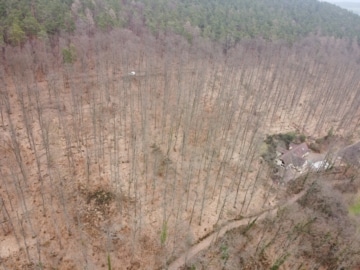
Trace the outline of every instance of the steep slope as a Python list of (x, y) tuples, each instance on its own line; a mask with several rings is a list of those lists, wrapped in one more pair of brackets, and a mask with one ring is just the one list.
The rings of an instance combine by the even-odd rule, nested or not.
[(330, 4), (313, 0), (234, 0), (224, 1), (214, 0), (188, 1), (164, 1), (145, 0), (133, 1), (117, 1), (109, 0), (101, 1), (79, 0), (54, 0), (50, 1), (38, 0), (34, 1), (20, 0), (0, 0), (0, 41), (14, 45), (21, 45), (29, 38), (57, 35), (62, 32), (72, 33), (76, 30), (90, 33), (100, 29), (104, 31), (117, 27), (130, 29), (140, 35), (144, 31), (149, 30), (158, 37), (159, 33), (170, 31), (181, 35), (191, 41), (194, 36), (198, 35), (221, 42), (227, 50), (241, 40), (250, 38), (259, 37), (272, 40), (277, 39), (283, 39), (292, 42), (311, 33), (325, 36), (346, 37), (350, 38), (358, 37), (360, 28), (360, 17), (350, 12)]
[[(270, 170), (260, 157), (265, 135), (297, 130), (304, 137), (320, 137), (333, 132), (347, 140), (360, 138), (359, 45), (354, 35), (358, 18), (332, 6), (314, 1), (178, 1), (58, 0), (8, 1), (0, 0), (1, 29), (4, 39), (0, 71), (0, 265), (10, 269), (163, 269), (203, 239), (232, 221), (273, 209), (281, 200), (284, 190), (270, 179)], [(352, 188), (352, 182), (339, 188)]]

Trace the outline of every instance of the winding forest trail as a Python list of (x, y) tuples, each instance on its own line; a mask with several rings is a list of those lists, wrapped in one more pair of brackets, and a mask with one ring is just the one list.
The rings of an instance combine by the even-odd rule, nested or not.
[(266, 217), (275, 215), (280, 207), (286, 207), (291, 205), (297, 201), (301, 197), (305, 194), (305, 190), (294, 196), (284, 203), (273, 208), (265, 211), (260, 214), (238, 220), (232, 221), (221, 227), (221, 229), (214, 232), (190, 248), (189, 250), (185, 252), (179, 257), (172, 262), (170, 264), (167, 268), (169, 270), (177, 270), (186, 265), (186, 262), (194, 258), (197, 254), (206, 249), (213, 243), (218, 239), (224, 236), (226, 232), (239, 227), (249, 224), (256, 219), (257, 220), (261, 220)]

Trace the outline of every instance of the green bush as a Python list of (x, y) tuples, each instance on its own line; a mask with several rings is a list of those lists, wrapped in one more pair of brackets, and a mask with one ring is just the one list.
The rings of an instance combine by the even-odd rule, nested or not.
[(164, 222), (162, 227), (160, 241), (161, 239), (161, 245), (164, 245), (166, 241), (167, 237), (167, 222)]
[(280, 267), (286, 260), (289, 256), (291, 254), (286, 253), (288, 254), (285, 254), (279, 257), (270, 269), (271, 270), (278, 270)]
[(228, 246), (224, 244), (223, 245), (222, 244), (220, 248), (221, 252), (221, 258), (224, 262), (225, 265), (228, 259), (229, 259), (229, 255)]
[(320, 146), (319, 144), (315, 142), (316, 143), (311, 143), (309, 146), (310, 149), (315, 152), (320, 153), (321, 151)]
[(110, 254), (108, 254), (107, 258), (108, 266), (108, 270), (112, 270), (111, 261)]
[(302, 144), (304, 141), (305, 143), (306, 137), (304, 134), (300, 134), (298, 138)]
[(63, 58), (63, 62), (67, 64), (71, 64), (75, 62), (76, 60), (76, 51), (74, 46), (72, 45), (71, 44), (68, 48), (64, 48), (62, 51)]
[(334, 136), (334, 132), (333, 127), (328, 131), (327, 135), (323, 138), (326, 140)]
[(19, 22), (18, 21), (14, 21), (12, 25), (7, 34), (8, 34), (8, 38), (12, 45), (17, 46), (23, 44), (23, 43), (25, 40), (26, 36), (24, 31), (21, 27)]
[(285, 142), (287, 148), (289, 147), (290, 143), (294, 141), (296, 137), (296, 133), (294, 132), (290, 132), (283, 134), (279, 134), (279, 138), (283, 141)]

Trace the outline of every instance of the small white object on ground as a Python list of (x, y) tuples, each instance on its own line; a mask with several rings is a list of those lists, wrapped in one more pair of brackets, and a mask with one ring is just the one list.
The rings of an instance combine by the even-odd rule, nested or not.
[(323, 160), (324, 161), (319, 161), (311, 164), (311, 169), (314, 171), (326, 170), (327, 169), (331, 166), (330, 165), (327, 161)]

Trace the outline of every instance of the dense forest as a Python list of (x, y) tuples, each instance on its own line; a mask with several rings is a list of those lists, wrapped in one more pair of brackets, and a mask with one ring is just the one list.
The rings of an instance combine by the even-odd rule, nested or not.
[(360, 26), (360, 17), (352, 13), (328, 3), (311, 0), (298, 1), (294, 0), (232, 0), (221, 2), (214, 0), (189, 1), (141, 0), (137, 1), (95, 0), (53, 0), (49, 1), (41, 0), (0, 0), (0, 42), (13, 45), (21, 45), (28, 39), (57, 35), (62, 32), (71, 33), (78, 31), (95, 31), (95, 29), (109, 30), (115, 28), (126, 28), (134, 31), (138, 34), (145, 29), (151, 31), (154, 35), (169, 31), (179, 34), (187, 38), (189, 43), (196, 34), (220, 42), (227, 48), (232, 47), (241, 40), (261, 37), (267, 40), (276, 40), (281, 39), (292, 42), (311, 33), (341, 38), (346, 37), (351, 38), (359, 36)]
[(360, 269), (359, 237), (360, 211), (360, 17), (333, 5), (313, 0), (204, 0), (192, 1), (138, 0), (0, 0), (0, 26), (2, 54), (0, 58), (0, 269), (193, 269), (352, 269)]

